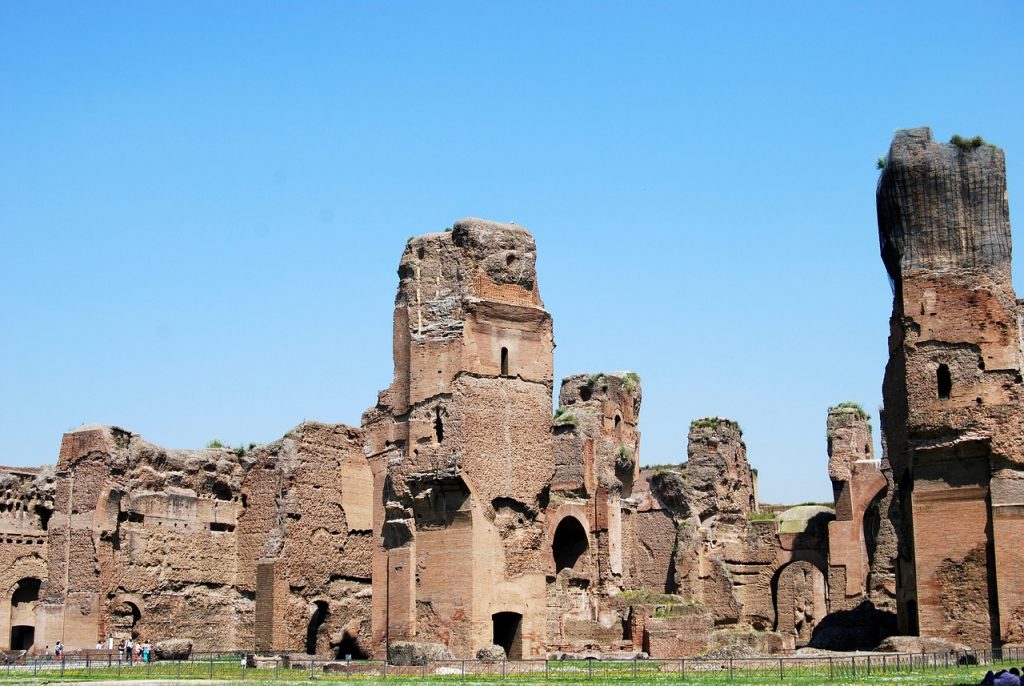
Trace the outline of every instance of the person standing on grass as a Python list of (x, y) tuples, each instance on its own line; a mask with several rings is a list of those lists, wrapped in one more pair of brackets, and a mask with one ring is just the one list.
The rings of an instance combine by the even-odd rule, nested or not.
[(133, 660), (133, 643), (130, 637), (125, 640), (125, 659), (128, 664), (132, 664)]
[(62, 656), (63, 650), (63, 645), (61, 641), (58, 641), (55, 645), (54, 651), (55, 659), (60, 660)]

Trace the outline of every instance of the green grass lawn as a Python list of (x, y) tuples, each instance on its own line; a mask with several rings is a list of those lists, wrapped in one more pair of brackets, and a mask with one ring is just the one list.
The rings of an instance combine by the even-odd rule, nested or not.
[(213, 680), (219, 685), (237, 684), (241, 685), (312, 682), (348, 682), (404, 684), (493, 684), (504, 682), (519, 684), (662, 684), (788, 684), (793, 686), (879, 684), (918, 686), (964, 686), (978, 684), (989, 666), (938, 668), (916, 666), (914, 671), (889, 667), (883, 673), (880, 665), (875, 665), (869, 675), (859, 664), (855, 675), (848, 663), (840, 661), (832, 665), (819, 661), (797, 662), (786, 661), (780, 678), (779, 661), (767, 659), (759, 663), (748, 661), (743, 668), (728, 669), (727, 663), (712, 664), (644, 661), (632, 662), (548, 662), (483, 664), (475, 661), (456, 662), (426, 667), (387, 667), (386, 679), (382, 663), (353, 662), (351, 666), (328, 672), (318, 668), (243, 669), (236, 661), (196, 662), (159, 662), (122, 668), (92, 665), (87, 669), (65, 667), (62, 674), (59, 665), (46, 664), (0, 669), (0, 682), (9, 681), (14, 686), (65, 682), (159, 680)]

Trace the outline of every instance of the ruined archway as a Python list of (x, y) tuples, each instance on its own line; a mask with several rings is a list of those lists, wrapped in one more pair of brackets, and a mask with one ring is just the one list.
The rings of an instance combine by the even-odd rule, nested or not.
[(328, 605), (326, 601), (318, 600), (311, 604), (311, 615), (307, 630), (305, 651), (307, 655), (315, 655), (317, 651), (318, 634), (320, 629), (326, 620), (329, 613)]
[(555, 569), (556, 573), (566, 569), (577, 569), (581, 559), (587, 551), (589, 545), (586, 531), (578, 519), (573, 516), (566, 516), (559, 523), (555, 531), (552, 543), (552, 551), (555, 563)]
[(522, 615), (514, 612), (499, 612), (492, 615), (492, 641), (494, 645), (498, 645), (505, 649), (507, 660), (522, 660)]
[(28, 577), (20, 580), (14, 585), (11, 594), (10, 627), (10, 650), (27, 650), (33, 647), (35, 636), (35, 609), (38, 601), (41, 580), (33, 577)]
[(777, 571), (772, 584), (772, 593), (776, 616), (775, 627), (777, 631), (795, 636), (797, 646), (809, 644), (814, 628), (827, 614), (826, 588), (825, 575), (817, 566), (807, 560), (798, 560), (785, 565)]
[(120, 639), (128, 638), (137, 639), (139, 632), (138, 626), (141, 619), (141, 611), (135, 602), (129, 601), (123, 601), (114, 607), (111, 611), (110, 625), (111, 629), (110, 633), (114, 637)]

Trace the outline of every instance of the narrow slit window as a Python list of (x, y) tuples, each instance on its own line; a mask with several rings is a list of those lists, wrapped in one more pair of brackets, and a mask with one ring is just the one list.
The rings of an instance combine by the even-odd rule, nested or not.
[(435, 419), (434, 424), (435, 438), (437, 443), (442, 443), (444, 436), (443, 419), (442, 421), (440, 406), (435, 406)]
[(937, 369), (937, 389), (939, 399), (949, 399), (952, 388), (952, 381), (949, 367), (945, 364), (940, 364)]
[(501, 349), (500, 360), (500, 376), (509, 376), (509, 358), (508, 349), (504, 347)]

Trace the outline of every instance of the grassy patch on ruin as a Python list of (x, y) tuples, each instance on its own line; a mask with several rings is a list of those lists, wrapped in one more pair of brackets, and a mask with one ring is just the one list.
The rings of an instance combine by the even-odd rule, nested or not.
[(859, 403), (852, 401), (845, 401), (833, 406), (829, 407), (829, 411), (830, 413), (835, 410), (846, 409), (850, 409), (855, 411), (859, 418), (866, 421), (871, 419), (871, 415), (865, 411), (863, 407)]
[(748, 520), (753, 521), (770, 521), (776, 519), (776, 513), (769, 511), (763, 511), (761, 512), (748, 512), (747, 515)]
[(950, 143), (957, 146), (963, 152), (969, 152), (977, 149), (983, 146), (996, 147), (986, 141), (980, 136), (976, 136), (968, 138), (955, 134), (950, 138)]
[(578, 426), (579, 420), (577, 416), (569, 411), (564, 407), (560, 406), (555, 410), (552, 422), (555, 425), (567, 425)]
[(733, 420), (715, 416), (710, 416), (693, 420), (690, 425), (690, 429), (699, 428), (709, 428), (716, 429), (722, 426), (726, 426), (735, 430), (742, 436), (742, 430), (738, 422)]
[(622, 379), (623, 387), (627, 392), (634, 392), (639, 387), (640, 381), (640, 376), (634, 372), (627, 372), (620, 377)]

